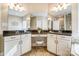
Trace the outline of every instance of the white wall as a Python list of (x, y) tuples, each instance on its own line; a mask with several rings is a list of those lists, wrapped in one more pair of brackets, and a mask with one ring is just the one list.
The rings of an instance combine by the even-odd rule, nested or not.
[(79, 13), (79, 4), (75, 3), (73, 3), (72, 6), (72, 36), (79, 36), (79, 15), (78, 17)]
[(0, 31), (1, 29), (1, 3), (0, 5)]

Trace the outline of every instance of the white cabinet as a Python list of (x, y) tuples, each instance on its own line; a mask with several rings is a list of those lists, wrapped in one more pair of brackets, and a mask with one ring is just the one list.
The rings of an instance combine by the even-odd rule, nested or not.
[(22, 54), (26, 53), (31, 50), (31, 34), (24, 34), (22, 35), (21, 36), (22, 43), (21, 47), (22, 51), (21, 50)]
[(57, 55), (66, 56), (70, 56), (71, 48), (71, 36), (58, 35), (57, 38), (58, 42), (57, 47)]
[(12, 36), (4, 37), (4, 55), (6, 56), (10, 56), (19, 55), (20, 54), (20, 50), (19, 46), (20, 36), (18, 35), (16, 36)]
[(71, 37), (69, 36), (63, 36), (62, 39), (62, 55), (69, 56), (71, 52)]
[(4, 37), (4, 55), (7, 56), (18, 56), (28, 52), (31, 50), (31, 34), (24, 34), (20, 35), (10, 36)]
[(62, 35), (57, 35), (57, 42), (58, 40), (57, 47), (57, 55), (62, 55), (62, 47), (64, 46), (63, 43), (65, 42), (62, 42)]
[(56, 35), (52, 34), (48, 34), (47, 41), (47, 50), (53, 53), (56, 53)]
[(71, 36), (60, 35), (48, 34), (47, 45), (47, 47), (48, 51), (49, 51), (58, 55), (65, 56), (70, 56), (71, 50)]

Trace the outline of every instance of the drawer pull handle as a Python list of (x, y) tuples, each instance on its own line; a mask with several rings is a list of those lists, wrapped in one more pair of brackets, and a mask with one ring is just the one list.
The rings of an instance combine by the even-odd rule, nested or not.
[(17, 37), (11, 37), (11, 39), (15, 38)]

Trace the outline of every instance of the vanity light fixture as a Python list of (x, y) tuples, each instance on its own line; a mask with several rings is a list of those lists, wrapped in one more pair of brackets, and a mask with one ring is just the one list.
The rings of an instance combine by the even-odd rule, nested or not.
[(25, 8), (21, 5), (23, 4), (15, 3), (9, 3), (8, 6), (9, 8), (17, 11), (25, 11)]
[(52, 21), (50, 20), (52, 20), (50, 15), (49, 17), (48, 15), (48, 20)]
[(57, 5), (51, 9), (51, 11), (55, 11), (56, 12), (60, 11), (64, 9), (68, 9), (66, 8), (72, 4), (66, 3), (57, 3)]
[(48, 16), (48, 20), (51, 20), (50, 16), (49, 18)]

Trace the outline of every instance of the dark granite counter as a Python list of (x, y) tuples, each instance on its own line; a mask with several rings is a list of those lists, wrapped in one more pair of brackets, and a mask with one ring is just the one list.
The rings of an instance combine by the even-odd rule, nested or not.
[[(40, 34), (55, 34), (62, 35), (71, 36), (72, 32), (73, 31), (64, 31), (66, 30), (58, 31), (54, 30), (52, 31), (46, 30), (42, 30)], [(31, 34), (39, 34), (37, 30), (30, 30)]]
[[(30, 34), (39, 34), (37, 30), (28, 30), (32, 33)], [(47, 30), (43, 30), (39, 33), (42, 34), (46, 34), (50, 31)]]
[(49, 32), (49, 34), (55, 34), (62, 35), (71, 36), (72, 34), (72, 32), (70, 31), (60, 31), (62, 32), (56, 31), (51, 31), (53, 32)]
[(26, 34), (30, 34), (32, 32), (28, 31), (24, 32), (25, 31), (3, 31), (3, 36), (8, 36), (19, 35)]
[[(16, 35), (29, 34), (39, 34), (37, 30), (30, 30), (26, 31), (20, 30), (22, 31), (16, 30), (18, 31), (3, 31), (3, 36), (9, 36)], [(52, 31), (46, 30), (42, 30), (40, 34), (55, 34), (62, 35), (71, 36), (72, 32), (70, 31), (60, 31), (62, 32), (58, 31)]]
[(71, 33), (62, 33), (56, 32), (52, 32), (48, 34), (53, 34), (62, 35), (71, 36)]

